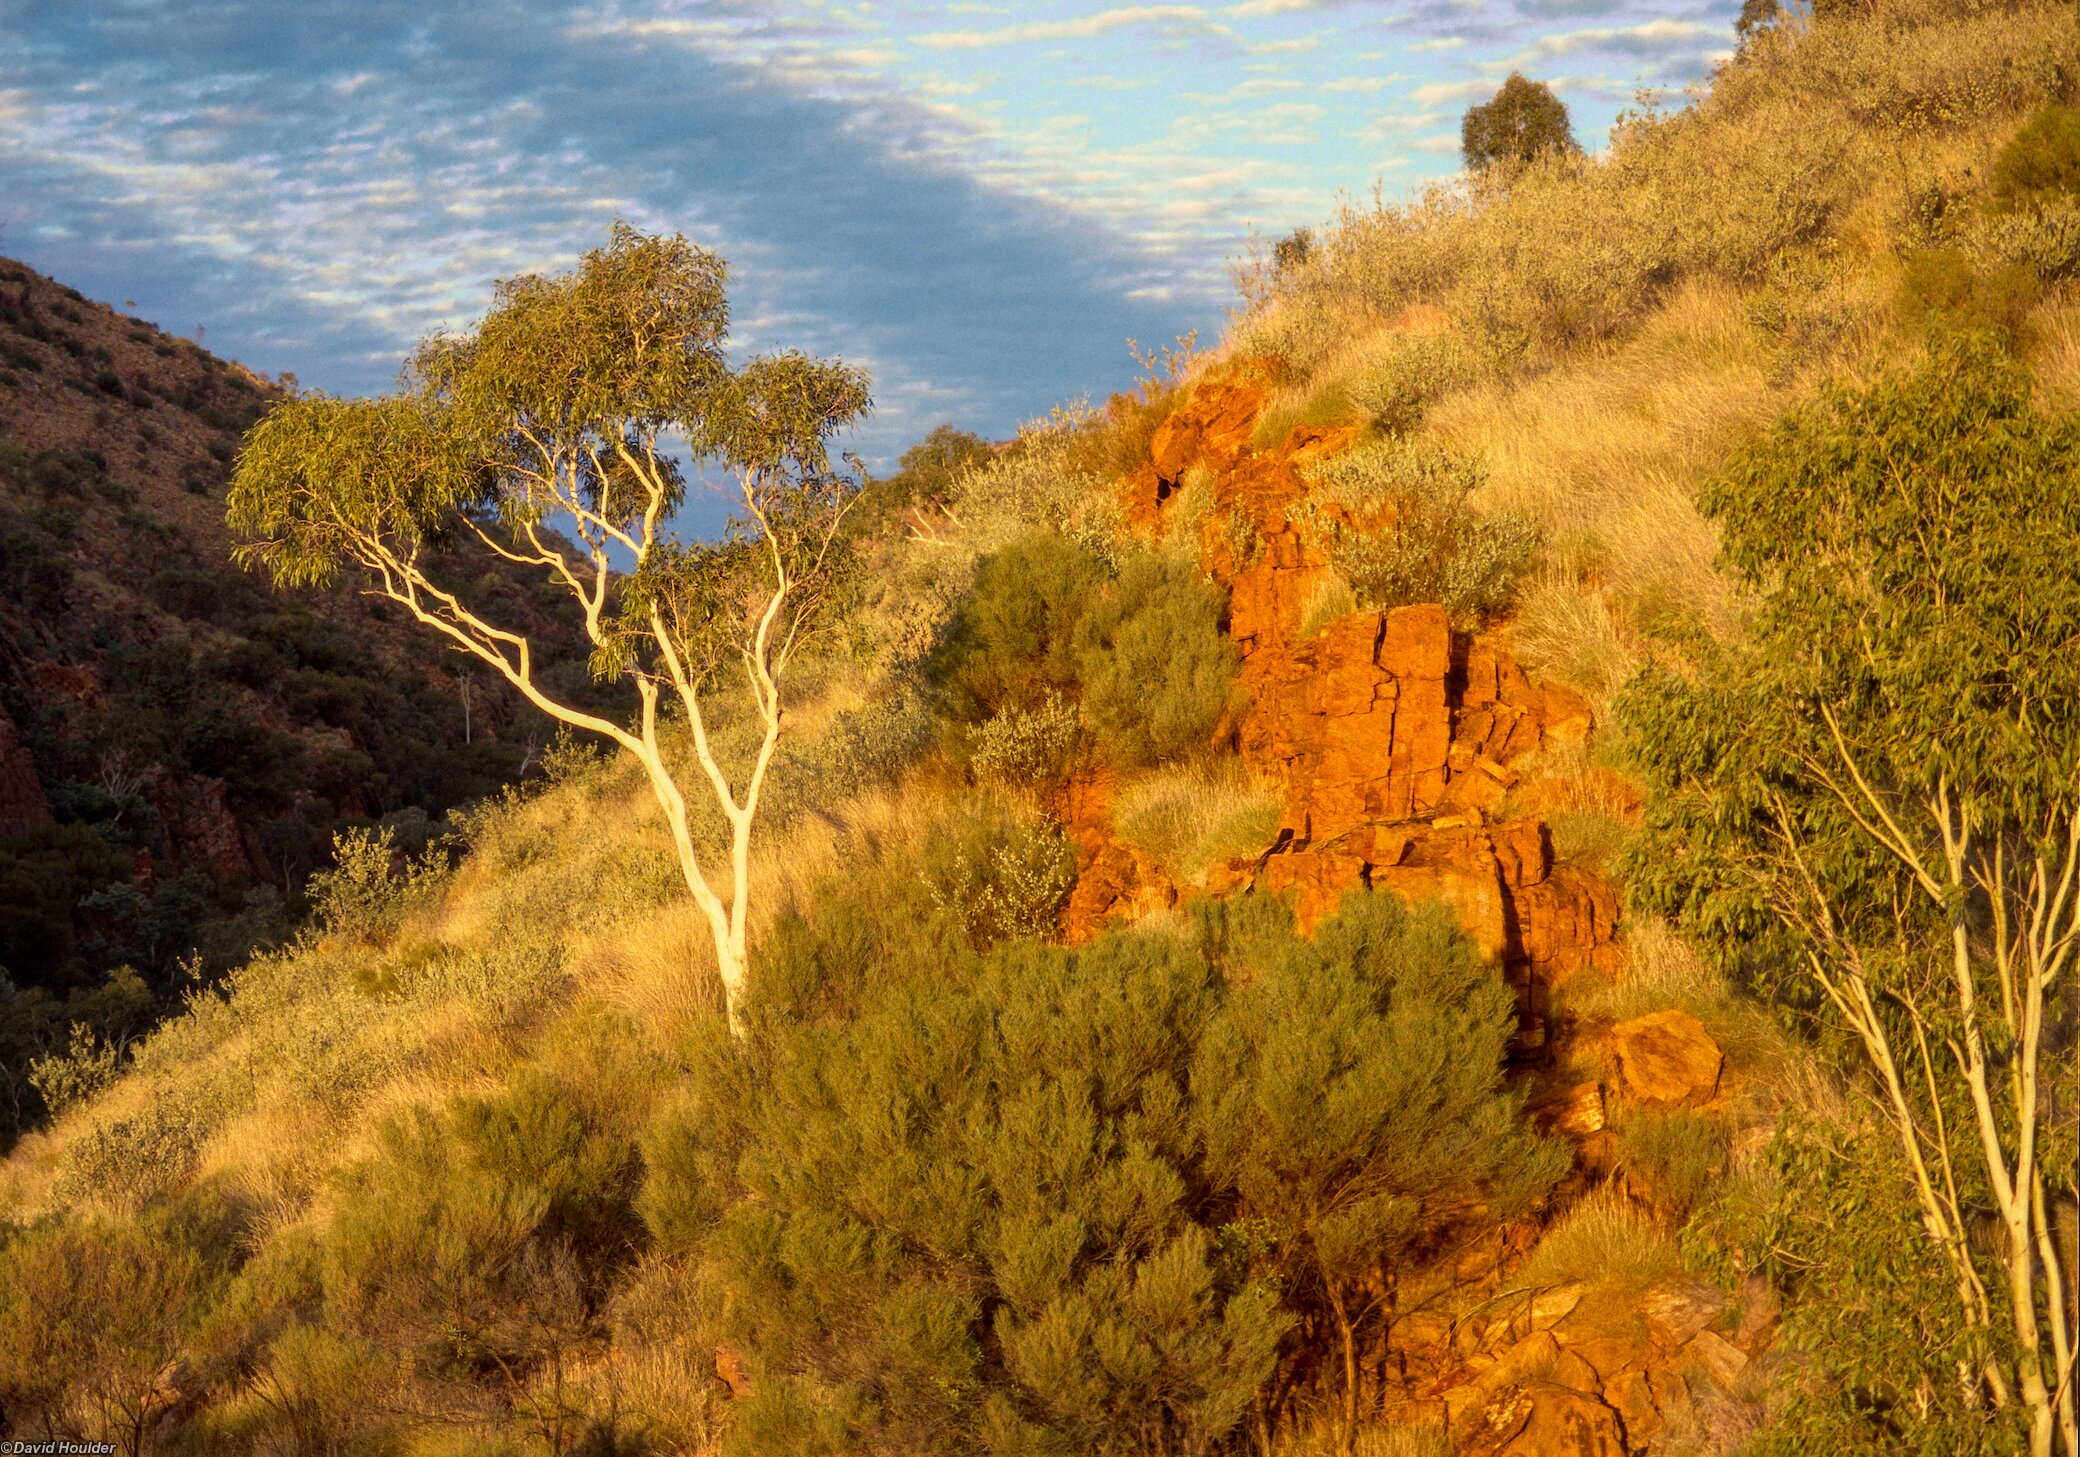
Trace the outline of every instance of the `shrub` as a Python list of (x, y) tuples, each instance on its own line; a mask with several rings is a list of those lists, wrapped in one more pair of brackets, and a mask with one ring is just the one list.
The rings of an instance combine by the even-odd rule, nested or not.
[(1516, 1021), (1514, 995), (1437, 906), (1413, 913), (1391, 894), (1349, 896), (1308, 947), (1289, 935), (1269, 935), (1246, 980), (1208, 1024), (1193, 1065), (1194, 1114), (1210, 1175), (1238, 1192), (1243, 1218), (1263, 1221), (1269, 1236), (1262, 1272), (1284, 1289), (1306, 1289), (1325, 1312), (1342, 1350), (1345, 1433), (1356, 1421), (1358, 1345), (1379, 1279), (1418, 1247), (1454, 1202), (1477, 1196), (1506, 1219), (1540, 1200), (1569, 1165), (1567, 1152), (1529, 1132), (1501, 1079), (1502, 1058)]
[(985, 560), (932, 667), (948, 712), (957, 724), (982, 725), (963, 740), (968, 754), (985, 754), (977, 773), (1000, 774), (1015, 764), (1066, 768), (1070, 742), (1061, 710), (1073, 702), (1109, 761), (1122, 767), (1153, 763), (1195, 750), (1207, 741), (1226, 706), (1239, 655), (1220, 627), (1222, 596), (1187, 560), (1159, 551), (1136, 551), (1111, 574), (1100, 560), (1061, 537), (1030, 536)]
[(2080, 196), (2080, 107), (2048, 102), (2037, 109), (1999, 152), (1989, 175), (1989, 192), (1997, 209), (2016, 211)]
[(1325, 543), (1332, 563), (1364, 606), (1381, 609), (1424, 602), (1442, 603), (1458, 623), (1472, 625), (1504, 609), (1514, 597), (1520, 576), (1536, 550), (1537, 533), (1529, 523), (1511, 516), (1479, 517), (1468, 506), (1468, 497), (1485, 479), (1477, 462), (1425, 447), (1384, 442), (1335, 456), (1306, 469), (1314, 490), (1302, 513)]
[(980, 949), (1008, 939), (1052, 936), (1077, 873), (1074, 848), (1053, 826), (1036, 816), (988, 796), (968, 802), (931, 830), (921, 855), (918, 872), (934, 906), (950, 917), (970, 943)]
[(1350, 400), (1367, 415), (1376, 428), (1389, 434), (1405, 434), (1421, 423), (1426, 406), (1444, 394), (1469, 384), (1475, 376), (1475, 363), (1466, 345), (1451, 334), (1397, 332), (1389, 336), (1386, 345), (1373, 355), (1361, 377), (1350, 388)]
[(1140, 552), (1124, 561), (1116, 580), (1094, 601), (1078, 626), (1078, 673), (1084, 689), (1084, 712), (1108, 761), (1119, 767), (1155, 764), (1198, 750), (1207, 743), (1228, 702), (1240, 652), (1220, 628), (1224, 597), (1190, 562), (1163, 552)]
[(183, 1327), (190, 1318), (200, 1283), (195, 1256), (169, 1242), (129, 1226), (54, 1225), (25, 1234), (0, 1252), (0, 1400), (20, 1435), (71, 1436), (83, 1430), (118, 1442), (131, 1457), (142, 1451), (146, 1432), (172, 1396), (160, 1375), (179, 1354)]
[(1078, 708), (1053, 691), (1034, 709), (1007, 707), (973, 730), (967, 743), (970, 766), (977, 779), (1017, 790), (1058, 784), (1066, 778), (1075, 765), (1081, 734)]
[(1938, 328), (1988, 331), (2009, 337), (2016, 333), (2039, 292), (2039, 280), (2031, 269), (2019, 264), (2009, 264), (1988, 272), (1979, 271), (1961, 248), (1947, 247), (1920, 251), (1908, 257), (1901, 281), (1900, 306), (1906, 315)]
[(1076, 629), (1105, 575), (1102, 564), (1072, 541), (1057, 535), (1029, 535), (982, 560), (969, 596), (962, 601), (944, 645), (930, 667), (956, 720), (979, 723), (1008, 708), (1037, 709), (1051, 694), (1073, 693), (1078, 677)]
[[(1366, 1249), (1360, 1236), (1420, 1233), (1472, 1196), (1514, 1210), (1537, 1198), (1563, 1160), (1526, 1131), (1499, 1077), (1513, 1018), (1511, 993), (1442, 916), (1410, 914), (1389, 897), (1359, 897), (1305, 942), (1274, 900), (1203, 903), (1170, 934), (1114, 933), (1073, 952), (1024, 941), (975, 955), (960, 938), (948, 945), (870, 883), (839, 893), (787, 927), (760, 963), (786, 987), (784, 1016), (758, 1018), (750, 1047), (716, 1036), (692, 1057), (692, 1077), (647, 1138), (644, 1218), (673, 1258), (696, 1261), (730, 1294), (717, 1335), (743, 1358), (751, 1389), (736, 1401), (729, 1442), (737, 1452), (1169, 1451), (1206, 1450), (1231, 1433), (1260, 1391), (1275, 1428), (1294, 1395), (1263, 1386), (1285, 1332), (1331, 1319), (1315, 1263), (1324, 1240), (1349, 1274), (1396, 1257), (1391, 1240)], [(1324, 1190), (1338, 1217), (1323, 1224), (1306, 1212)]]

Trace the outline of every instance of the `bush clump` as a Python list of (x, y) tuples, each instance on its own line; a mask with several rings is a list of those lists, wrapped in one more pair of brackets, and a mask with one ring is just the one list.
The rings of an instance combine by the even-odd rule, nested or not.
[(1060, 777), (1074, 766), (1079, 735), (1086, 733), (1107, 761), (1120, 768), (1183, 758), (1205, 744), (1226, 707), (1238, 657), (1221, 627), (1222, 595), (1191, 564), (1168, 553), (1148, 549), (1126, 556), (1115, 569), (1065, 537), (1035, 534), (985, 558), (932, 666), (947, 714), (960, 731), (957, 748), (979, 775), (1012, 782), (1020, 773)]
[(1482, 516), (1473, 511), (1468, 498), (1486, 479), (1478, 462), (1428, 447), (1387, 442), (1336, 455), (1306, 470), (1314, 491), (1302, 512), (1325, 545), (1333, 565), (1362, 606), (1378, 609), (1421, 603), (1442, 603), (1458, 624), (1473, 625), (1508, 608), (1540, 539), (1531, 523), (1508, 515)]
[[(765, 964), (785, 964), (787, 1017), (760, 1018), (750, 1047), (715, 1044), (650, 1140), (643, 1212), (666, 1255), (701, 1262), (732, 1295), (723, 1333), (750, 1376), (729, 1436), (736, 1452), (1201, 1451), (1236, 1430), (1304, 1324), (1341, 1314), (1354, 1341), (1377, 1322), (1356, 1291), (1439, 1234), (1468, 1196), (1513, 1211), (1539, 1199), (1566, 1160), (1527, 1129), (1499, 1074), (1514, 1015), (1511, 993), (1441, 914), (1411, 912), (1390, 896), (1358, 896), (1307, 942), (1275, 901), (1203, 904), (1174, 934), (1117, 933), (1074, 951), (1019, 940), (985, 951), (920, 935), (908, 911), (880, 895), (822, 902), (814, 920), (796, 920)], [(1261, 1413), (1275, 1427), (1291, 1391)]]

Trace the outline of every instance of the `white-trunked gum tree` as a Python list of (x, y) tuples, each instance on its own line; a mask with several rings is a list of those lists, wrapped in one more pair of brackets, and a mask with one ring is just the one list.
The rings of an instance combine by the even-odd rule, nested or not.
[[(860, 476), (832, 467), (830, 441), (871, 409), (863, 370), (787, 352), (732, 366), (725, 355), (728, 321), (723, 260), (679, 237), (651, 237), (617, 224), (607, 245), (588, 253), (574, 273), (507, 280), (473, 332), (430, 337), (407, 365), (398, 394), (367, 400), (302, 394), (278, 404), (250, 434), (234, 471), (228, 520), (245, 539), (238, 556), (285, 586), (325, 583), (350, 563), (365, 575), (368, 591), (395, 603), (458, 650), (480, 659), (552, 719), (610, 740), (640, 763), (668, 824), (687, 889), (709, 925), (732, 1030), (743, 1028), (752, 842), (786, 712), (788, 669), (808, 641), (833, 624), (852, 573), (845, 526)], [(595, 678), (632, 684), (637, 706), (627, 723), (584, 709), (552, 691), (527, 635), (504, 626), (460, 584), (436, 579), (438, 548), (468, 539), (510, 561), (539, 569), (581, 612)], [(720, 540), (685, 542), (672, 529), (687, 486), (671, 446), (679, 437), (695, 465), (728, 473), (740, 508)], [(710, 736), (714, 704), (739, 681), (763, 730), (748, 766), (726, 766)], [(728, 826), (727, 872), (705, 862), (688, 796), (711, 795)], [(684, 715), (691, 763), (669, 730), (672, 709)]]

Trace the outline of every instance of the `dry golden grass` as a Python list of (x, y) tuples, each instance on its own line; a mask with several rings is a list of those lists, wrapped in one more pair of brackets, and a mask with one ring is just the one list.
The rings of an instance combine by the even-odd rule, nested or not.
[(1275, 788), (1252, 778), (1238, 761), (1228, 760), (1209, 765), (1186, 765), (1160, 770), (1132, 783), (1120, 793), (1112, 811), (1113, 824), (1123, 838), (1152, 857), (1175, 881), (1193, 883), (1219, 861), (1255, 854), (1268, 849), (1276, 832), (1283, 801)]

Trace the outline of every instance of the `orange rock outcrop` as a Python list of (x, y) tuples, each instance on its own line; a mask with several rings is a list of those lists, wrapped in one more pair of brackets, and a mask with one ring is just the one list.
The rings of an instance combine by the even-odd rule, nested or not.
[[(1209, 474), (1210, 508), (1199, 522), (1201, 560), (1230, 593), (1229, 632), (1243, 652), (1242, 685), (1249, 704), (1235, 731), (1244, 761), (1284, 787), (1286, 805), (1274, 853), (1224, 868), (1210, 890), (1257, 888), (1290, 898), (1303, 925), (1312, 926), (1352, 888), (1371, 887), (1447, 904), (1486, 954), (1512, 970), (1535, 1020), (1535, 988), (1546, 988), (1586, 967), (1613, 969), (1619, 909), (1613, 889), (1597, 875), (1554, 863), (1543, 821), (1509, 802), (1522, 763), (1557, 741), (1581, 741), (1593, 727), (1590, 706), (1561, 686), (1533, 683), (1498, 640), (1455, 633), (1442, 606), (1424, 605), (1352, 613), (1301, 638), (1303, 608), (1326, 562), (1298, 515), (1309, 489), (1302, 467), (1349, 444), (1351, 431), (1302, 427), (1268, 450), (1251, 446), (1264, 393), (1243, 371), (1200, 385), (1154, 432), (1150, 460), (1128, 478), (1124, 504), (1130, 523), (1151, 535), (1171, 529), (1177, 500), (1195, 468)], [(1101, 817), (1067, 816), (1095, 883), (1072, 900), (1068, 929), (1080, 939), (1107, 919), (1176, 895), (1105, 834)]]

